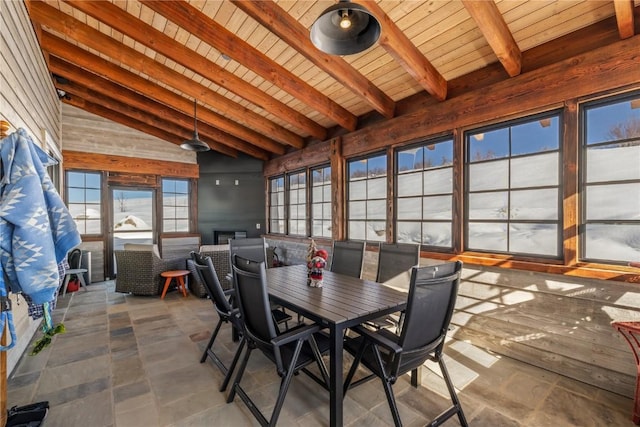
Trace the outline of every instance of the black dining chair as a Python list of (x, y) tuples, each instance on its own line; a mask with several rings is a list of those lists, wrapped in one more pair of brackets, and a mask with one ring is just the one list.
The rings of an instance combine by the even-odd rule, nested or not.
[[(230, 239), (229, 242), (230, 265), (233, 265), (233, 255), (237, 255), (243, 258), (258, 262), (265, 262), (266, 266), (267, 256), (266, 251), (267, 245), (266, 240), (262, 237), (257, 238), (238, 238)], [(272, 308), (272, 313), (277, 323), (280, 324), (284, 323), (286, 328), (288, 328), (288, 322), (292, 320), (292, 316), (285, 312), (284, 308), (273, 305)], [(235, 286), (232, 269), (227, 279)]]
[[(270, 306), (267, 288), (265, 262), (255, 262), (235, 255), (232, 267), (235, 275), (237, 300), (243, 320), (243, 330), (242, 339), (246, 344), (246, 349), (227, 400), (228, 404), (233, 401), (237, 393), (261, 425), (268, 426), (276, 425), (281, 410), (293, 375), (302, 371), (327, 389), (330, 379), (321, 355), (328, 352), (330, 343), (328, 337), (320, 332), (322, 327), (317, 324), (300, 324), (283, 333), (279, 333), (270, 320)], [(252, 351), (258, 349), (275, 365), (277, 374), (282, 378), (277, 399), (269, 421), (262, 413), (242, 387), (241, 382)], [(322, 378), (305, 368), (315, 362), (319, 368)]]
[(200, 257), (198, 253), (192, 252), (191, 255), (193, 264), (213, 304), (219, 319), (201, 358), (200, 363), (204, 363), (209, 356), (225, 376), (224, 380), (220, 387), (220, 391), (224, 391), (229, 383), (232, 373), (236, 365), (244, 343), (242, 340), (238, 349), (228, 369), (213, 350), (213, 346), (220, 330), (222, 325), (229, 322), (235, 330), (240, 334), (242, 330), (242, 320), (240, 316), (240, 310), (233, 307), (233, 298), (235, 291), (234, 289), (223, 290), (212, 261), (210, 257)]
[(411, 268), (419, 265), (420, 253), (420, 245), (405, 243), (381, 243), (379, 249), (377, 272), (376, 281), (380, 283), (386, 282), (410, 270)]
[[(405, 243), (386, 243), (382, 242), (379, 247), (378, 261), (376, 282), (382, 283), (390, 281), (395, 285), (409, 286), (409, 277), (411, 268), (419, 266), (420, 254), (420, 245)], [(401, 323), (403, 318), (403, 314), (397, 315), (394, 314), (381, 317), (373, 320), (368, 323), (375, 328), (388, 327), (394, 327), (397, 329)]]
[(267, 245), (266, 240), (262, 237), (258, 237), (256, 238), (238, 238), (230, 239), (229, 244), (230, 262), (232, 266), (232, 258), (233, 254), (237, 254), (242, 257), (257, 262), (266, 262), (267, 257), (266, 254)]
[(331, 264), (330, 271), (341, 274), (347, 275), (352, 277), (361, 278), (364, 261), (365, 247), (365, 241), (334, 241), (331, 256)]
[[(348, 390), (375, 377), (381, 379), (392, 415), (396, 426), (402, 425), (395, 399), (392, 386), (400, 376), (410, 371), (417, 370), (427, 360), (438, 362), (453, 404), (427, 425), (434, 426), (439, 425), (456, 414), (462, 427), (468, 425), (454, 387), (446, 367), (442, 352), (455, 305), (463, 262), (456, 262), (412, 269), (405, 319), (400, 334), (395, 334), (387, 329), (372, 330), (362, 326), (357, 326), (352, 329), (359, 335), (346, 339), (344, 348), (355, 357), (345, 380), (344, 387), (345, 396)], [(353, 378), (360, 364), (365, 367), (372, 373), (353, 382)]]

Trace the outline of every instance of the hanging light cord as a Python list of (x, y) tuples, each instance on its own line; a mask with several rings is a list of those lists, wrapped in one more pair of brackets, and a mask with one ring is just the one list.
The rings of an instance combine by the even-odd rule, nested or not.
[(197, 122), (197, 100), (194, 99), (194, 138), (197, 139), (198, 139)]

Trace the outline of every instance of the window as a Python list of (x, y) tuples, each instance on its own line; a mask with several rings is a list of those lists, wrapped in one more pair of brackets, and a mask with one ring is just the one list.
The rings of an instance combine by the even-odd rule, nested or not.
[(162, 179), (163, 221), (163, 233), (180, 232), (189, 232), (190, 215), (189, 212), (189, 181), (182, 179)]
[(56, 155), (51, 149), (48, 153), (51, 158), (56, 160), (56, 162), (47, 166), (47, 172), (50, 178), (52, 183), (59, 193), (61, 188), (61, 172), (60, 159), (56, 157)]
[(287, 175), (288, 181), (288, 197), (289, 202), (288, 207), (288, 234), (305, 236), (307, 235), (306, 226), (306, 175), (305, 170)]
[(439, 248), (452, 249), (453, 187), (453, 140), (449, 138), (442, 141), (429, 142), (398, 151), (396, 156), (397, 168), (396, 195), (396, 216), (397, 220), (396, 235), (397, 242), (416, 243)]
[(47, 172), (54, 186), (60, 194), (64, 194), (61, 187), (62, 183), (62, 170), (61, 163), (62, 155), (60, 151), (60, 147), (55, 143), (49, 132), (45, 129), (43, 129), (43, 137), (47, 153), (55, 162), (51, 163), (47, 166)]
[(348, 238), (355, 240), (385, 241), (387, 196), (387, 158), (385, 154), (362, 159), (349, 161), (347, 166), (348, 186)]
[(269, 216), (270, 226), (269, 232), (274, 233), (278, 233), (285, 234), (285, 199), (284, 176), (269, 179)]
[(311, 205), (312, 237), (322, 237), (331, 238), (332, 236), (331, 188), (331, 166), (326, 166), (311, 170), (312, 181), (311, 186)]
[(591, 260), (626, 262), (637, 259), (640, 255), (640, 94), (636, 93), (621, 99), (601, 101), (585, 105), (582, 116), (583, 120), (583, 130), (582, 135), (583, 145), (582, 190), (583, 197), (582, 257)]
[(97, 235), (102, 234), (101, 201), (101, 174), (97, 173), (74, 171), (68, 171), (66, 174), (66, 192), (68, 208), (77, 225), (79, 231), (81, 235)]
[(560, 122), (559, 113), (542, 115), (498, 127), (480, 129), (466, 134), (467, 172), (467, 212), (466, 247), (470, 250), (487, 251), (556, 257), (560, 256), (562, 231), (559, 225), (561, 216), (560, 165)]

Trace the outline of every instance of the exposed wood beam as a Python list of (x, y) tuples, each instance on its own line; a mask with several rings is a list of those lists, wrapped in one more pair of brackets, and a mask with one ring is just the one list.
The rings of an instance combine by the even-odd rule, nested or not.
[(354, 3), (358, 3), (366, 7), (378, 20), (381, 26), (381, 34), (379, 43), (405, 70), (409, 74), (430, 94), (440, 101), (446, 100), (447, 94), (447, 83), (445, 79), (422, 53), (397, 26), (377, 3), (372, 0), (355, 0)]
[[(64, 83), (54, 82), (55, 86), (69, 94), (72, 98), (79, 98), (91, 103), (98, 105), (111, 111), (164, 131), (169, 134), (181, 137), (180, 142), (189, 139), (193, 136), (193, 125), (189, 126), (185, 126), (169, 123), (162, 119), (149, 113), (150, 110), (141, 110), (113, 99), (108, 96), (97, 92), (75, 83)], [(200, 139), (208, 145), (212, 149), (226, 155), (233, 157), (237, 157), (238, 153), (235, 149), (219, 143), (202, 132), (199, 132)]]
[(40, 1), (31, 1), (30, 6), (30, 14), (33, 21), (59, 32), (92, 49), (139, 72), (150, 76), (200, 101), (212, 106), (226, 116), (268, 135), (281, 142), (297, 148), (302, 148), (304, 143), (301, 137), (243, 106), (231, 101), (227, 98), (160, 63), (77, 20), (71, 16), (64, 13)]
[(613, 88), (620, 88), (631, 85), (637, 85), (640, 80), (640, 37), (633, 37), (589, 51), (494, 84), (489, 88), (479, 88), (437, 105), (433, 105), (407, 115), (395, 118), (343, 136), (344, 145), (343, 150), (345, 156), (350, 157), (384, 148), (390, 144), (409, 141), (424, 137), (426, 132), (433, 134), (450, 131), (451, 128), (472, 126), (480, 123), (502, 119), (514, 114), (514, 104), (521, 113), (545, 106), (558, 105), (568, 100), (595, 94)]
[(135, 157), (131, 157), (94, 153), (89, 156), (84, 152), (80, 152), (67, 150), (63, 150), (64, 166), (68, 169), (82, 169), (100, 171), (105, 171), (126, 174), (130, 177), (133, 174), (170, 176), (199, 179), (199, 166), (195, 164), (152, 159), (143, 159)]
[(351, 131), (355, 130), (357, 123), (357, 117), (289, 71), (200, 11), (184, 1), (161, 1), (139, 0), (153, 10), (192, 33), (197, 34), (199, 38), (240, 63), (270, 82), (274, 84), (337, 123), (342, 127)]
[[(175, 93), (103, 59), (46, 32), (43, 32), (40, 42), (43, 49), (58, 57), (68, 61), (130, 89), (143, 94), (186, 114), (190, 114), (193, 110), (193, 102)], [(200, 108), (198, 115), (200, 119), (228, 133), (251, 143), (268, 151), (281, 154), (285, 151), (282, 145), (259, 134), (206, 108)]]
[(328, 130), (299, 112), (268, 95), (259, 89), (202, 56), (135, 17), (114, 4), (106, 1), (64, 0), (74, 7), (128, 36), (181, 65), (223, 87), (295, 127), (303, 131), (305, 135), (310, 135), (320, 140), (325, 140)]
[(390, 118), (394, 116), (395, 105), (394, 101), (348, 63), (342, 57), (327, 54), (318, 50), (310, 41), (309, 31), (295, 19), (274, 2), (270, 0), (257, 1), (231, 0), (231, 2), (303, 55), (318, 67), (326, 72), (343, 85), (365, 100), (385, 117)]
[[(143, 111), (147, 111), (168, 123), (172, 123), (186, 128), (193, 127), (193, 117), (146, 97), (140, 94), (67, 62), (54, 55), (50, 55), (50, 64), (49, 68), (51, 72), (65, 78), (70, 82), (76, 83), (98, 93)], [(269, 154), (263, 150), (245, 141), (228, 134), (202, 121), (198, 121), (199, 132), (214, 140), (257, 158), (265, 160), (269, 158)], [(56, 86), (66, 90), (66, 84), (57, 83)]]
[(621, 39), (625, 39), (634, 36), (634, 4), (633, 0), (614, 0), (614, 6), (619, 34)]
[(512, 77), (520, 74), (522, 63), (522, 54), (515, 40), (504, 19), (493, 0), (484, 1), (474, 0), (462, 0), (463, 4), (475, 22), (508, 74)]

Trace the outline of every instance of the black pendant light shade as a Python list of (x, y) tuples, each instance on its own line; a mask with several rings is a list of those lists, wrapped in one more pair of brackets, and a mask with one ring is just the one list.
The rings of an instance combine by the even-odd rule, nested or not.
[(210, 148), (207, 144), (200, 140), (198, 135), (197, 128), (197, 117), (196, 112), (197, 106), (197, 102), (198, 101), (194, 100), (194, 134), (192, 139), (184, 141), (180, 146), (182, 149), (190, 151), (202, 152), (210, 150)]
[(381, 31), (380, 24), (372, 14), (363, 6), (345, 1), (340, 1), (339, 3), (326, 9), (317, 19), (312, 26), (310, 36), (312, 43), (320, 50), (328, 54), (347, 55), (361, 52), (372, 46), (379, 38)]

